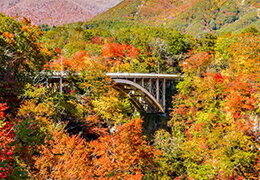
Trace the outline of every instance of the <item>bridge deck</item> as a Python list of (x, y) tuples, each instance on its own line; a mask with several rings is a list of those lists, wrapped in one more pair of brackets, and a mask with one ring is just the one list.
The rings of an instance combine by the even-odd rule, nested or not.
[(106, 75), (112, 78), (158, 78), (163, 79), (161, 78), (166, 79), (174, 79), (182, 77), (180, 76), (182, 75), (172, 74), (164, 74), (148, 73), (106, 73)]
[[(128, 79), (133, 78), (148, 78), (157, 79), (155, 78), (164, 79), (176, 79), (184, 77), (182, 75), (174, 74), (165, 74), (147, 73), (107, 73), (105, 74), (113, 79), (118, 78)], [(43, 75), (46, 75), (50, 77), (51, 78), (60, 78), (62, 76), (63, 78), (67, 78), (69, 74), (70, 73), (65, 71), (61, 71), (45, 72), (44, 71), (40, 73)], [(80, 73), (76, 73), (76, 75), (80, 75)]]

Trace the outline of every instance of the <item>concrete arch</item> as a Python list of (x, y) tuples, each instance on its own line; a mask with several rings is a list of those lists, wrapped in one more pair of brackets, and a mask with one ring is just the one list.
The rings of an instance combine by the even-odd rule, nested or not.
[[(120, 91), (126, 93), (124, 94), (129, 94), (125, 91), (127, 90), (121, 86), (128, 86), (133, 88), (132, 91), (135, 91), (142, 95), (142, 99), (143, 98), (149, 103), (149, 107), (150, 106), (158, 112), (164, 113), (164, 108), (162, 106), (151, 93), (148, 92), (145, 88), (138, 84), (132, 81), (124, 79), (113, 79), (113, 80), (116, 84), (116, 85)], [(133, 103), (133, 105), (140, 109), (140, 106), (142, 106), (142, 104), (136, 100), (134, 100)]]

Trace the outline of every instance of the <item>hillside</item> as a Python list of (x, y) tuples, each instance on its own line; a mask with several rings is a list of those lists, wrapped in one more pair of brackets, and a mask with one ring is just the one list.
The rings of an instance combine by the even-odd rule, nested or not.
[(102, 0), (33, 0), (35, 1), (27, 0), (0, 0), (0, 11), (10, 16), (26, 17), (32, 20), (32, 22), (38, 25), (43, 24), (53, 25), (57, 25), (76, 22), (81, 21), (86, 21), (90, 19), (96, 15), (114, 6), (122, 0), (108, 0), (110, 1)]
[[(136, 1), (123, 2), (113, 9), (95, 18), (95, 21), (73, 23), (52, 27), (43, 24), (40, 28), (25, 19), (21, 21), (0, 13), (0, 171), (0, 180), (21, 179), (86, 179), (94, 180), (98, 179), (169, 180), (259, 180), (260, 164), (259, 158), (260, 140), (260, 63), (259, 59), (260, 43), (260, 32), (255, 28), (250, 27), (240, 32), (220, 33), (204, 33), (212, 31), (235, 31), (250, 25), (257, 25), (256, 4), (240, 4), (236, 1), (180, 1)], [(57, 8), (56, 18), (68, 17), (73, 12), (81, 12), (79, 6), (75, 6), (67, 1), (56, 2), (57, 7), (49, 3), (43, 5)], [(21, 5), (36, 5), (24, 0), (0, 4), (7, 9), (13, 7), (27, 7)], [(174, 30), (176, 28), (195, 34), (194, 36)], [(108, 72), (116, 74), (116, 79), (109, 75)], [(212, 26), (217, 22), (219, 26)]]
[(253, 26), (260, 27), (259, 19), (260, 17), (259, 10), (259, 1), (255, 0), (246, 1), (242, 0), (223, 0), (219, 1), (197, 0), (176, 0), (172, 1), (168, 0), (125, 0), (113, 8), (96, 16), (94, 19), (98, 21), (103, 20), (121, 20), (134, 21), (156, 25), (168, 25), (173, 27), (176, 29), (193, 35), (216, 31), (220, 32), (227, 31), (234, 31), (246, 28), (246, 27)]

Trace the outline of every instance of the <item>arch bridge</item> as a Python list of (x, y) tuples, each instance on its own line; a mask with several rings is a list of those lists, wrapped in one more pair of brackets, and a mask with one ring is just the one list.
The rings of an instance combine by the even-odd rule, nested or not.
[[(167, 110), (166, 103), (166, 94), (167, 89), (174, 89), (174, 81), (179, 80), (182, 76), (175, 74), (167, 74), (145, 73), (107, 73), (106, 75), (110, 77), (115, 83), (115, 88), (122, 93), (126, 95), (135, 107), (140, 111), (150, 113), (163, 113)], [(62, 92), (63, 81), (68, 77), (68, 73), (61, 71), (55, 71), (57, 72), (47, 73), (43, 72), (44, 75), (47, 76), (49, 82), (50, 79), (55, 80), (59, 82), (59, 87), (61, 94)]]
[(150, 113), (164, 113), (166, 110), (166, 91), (167, 87), (172, 88), (174, 84), (172, 80), (176, 80), (180, 78), (180, 76), (175, 74), (166, 74), (144, 73), (107, 73), (107, 76), (111, 77), (116, 84), (115, 87), (117, 89), (121, 92), (127, 95), (130, 100), (133, 104), (138, 110)]

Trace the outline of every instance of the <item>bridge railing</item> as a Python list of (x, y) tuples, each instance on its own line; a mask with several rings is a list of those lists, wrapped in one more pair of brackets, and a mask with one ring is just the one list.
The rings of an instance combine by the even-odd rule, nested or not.
[(174, 79), (183, 78), (183, 76), (182, 75), (174, 74), (164, 74), (148, 73), (106, 73), (106, 75), (111, 77), (112, 78), (151, 78), (168, 79)]

